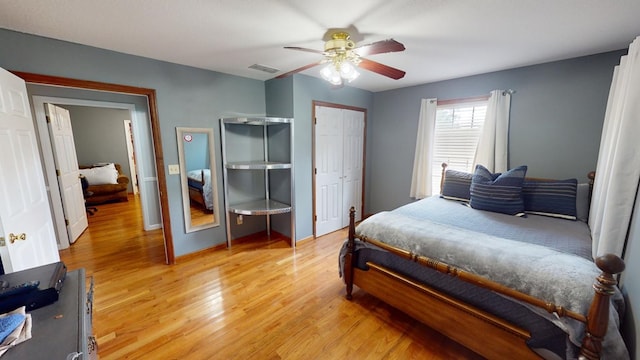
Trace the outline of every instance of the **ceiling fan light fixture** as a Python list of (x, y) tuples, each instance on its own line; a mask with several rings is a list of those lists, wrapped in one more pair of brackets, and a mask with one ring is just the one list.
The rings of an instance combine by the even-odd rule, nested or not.
[(328, 64), (320, 72), (322, 78), (334, 85), (342, 85), (344, 81), (351, 82), (360, 76), (356, 68), (360, 67), (364, 69), (387, 77), (396, 80), (403, 78), (405, 74), (404, 71), (364, 58), (364, 56), (394, 52), (405, 51), (404, 45), (393, 39), (389, 39), (363, 45), (357, 46), (354, 41), (350, 39), (349, 33), (345, 31), (332, 32), (330, 39), (325, 42), (324, 51), (297, 47), (284, 47), (288, 49), (315, 53), (323, 55), (324, 58), (319, 61), (298, 68), (278, 76), (275, 78), (283, 78), (306, 70), (312, 67), (322, 64)]
[(334, 85), (342, 85), (344, 81), (351, 82), (359, 77), (360, 73), (356, 69), (359, 59), (342, 55), (338, 55), (333, 57), (330, 63), (322, 69), (320, 73), (322, 78)]
[(356, 68), (353, 63), (349, 61), (346, 61), (341, 64), (340, 69), (340, 77), (350, 82), (354, 80), (359, 77), (360, 73), (356, 70)]
[(341, 75), (333, 63), (332, 63), (323, 68), (320, 73), (323, 79), (327, 81), (333, 85), (341, 85), (342, 83), (342, 79)]

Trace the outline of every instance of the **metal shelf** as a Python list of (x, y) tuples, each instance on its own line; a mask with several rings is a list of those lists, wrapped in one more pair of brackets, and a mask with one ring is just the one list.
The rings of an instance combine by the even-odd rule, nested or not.
[(278, 118), (270, 117), (266, 118), (260, 117), (237, 117), (235, 118), (223, 118), (222, 122), (226, 124), (233, 124), (254, 125), (261, 126), (275, 124), (283, 124), (292, 122), (292, 118)]
[[(230, 219), (232, 214), (264, 216), (267, 235), (271, 235), (271, 215), (282, 214), (289, 214), (291, 246), (295, 247), (295, 233), (294, 162), (293, 158), (294, 122), (292, 118), (266, 117), (235, 117), (235, 118), (220, 118), (223, 167), (223, 175), (225, 198), (227, 237), (227, 246), (231, 247), (232, 233), (232, 225)], [(259, 182), (257, 170), (264, 172), (260, 176), (264, 185), (262, 195), (253, 182)], [(277, 191), (279, 199), (290, 202), (288, 205), (271, 199), (271, 190)], [(288, 177), (289, 189), (281, 183), (283, 176)], [(272, 176), (279, 180), (278, 184), (270, 185)], [(289, 172), (274, 172), (270, 174), (270, 170), (279, 170), (283, 169)], [(279, 224), (281, 228), (284, 217), (278, 217)], [(262, 198), (259, 200), (247, 201), (247, 199)], [(234, 161), (228, 161), (230, 153)], [(229, 191), (232, 186), (234, 191)]]
[(225, 164), (226, 169), (245, 170), (260, 170), (283, 169), (289, 169), (292, 167), (292, 163), (273, 162), (255, 161), (249, 161), (245, 162), (234, 162)]
[(233, 205), (229, 205), (229, 211), (237, 214), (248, 215), (269, 215), (287, 213), (291, 212), (291, 205), (286, 204), (278, 202), (273, 200), (267, 199), (260, 200), (242, 203)]

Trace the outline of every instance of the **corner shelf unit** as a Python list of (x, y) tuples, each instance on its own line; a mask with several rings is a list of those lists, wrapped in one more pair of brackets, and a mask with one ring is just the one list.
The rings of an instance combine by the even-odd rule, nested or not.
[(243, 226), (232, 224), (232, 215), (265, 216), (267, 236), (271, 236), (272, 222), (271, 215), (289, 214), (287, 227), (282, 222), (282, 216), (276, 225), (282, 233), (290, 232), (291, 246), (295, 248), (294, 176), (293, 149), (294, 124), (292, 118), (259, 117), (246, 118), (220, 118), (223, 172), (226, 218), (227, 246), (231, 247), (232, 233), (232, 226)]

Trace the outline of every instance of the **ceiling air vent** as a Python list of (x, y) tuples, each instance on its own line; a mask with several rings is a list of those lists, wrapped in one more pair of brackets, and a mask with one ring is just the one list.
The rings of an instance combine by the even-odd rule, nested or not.
[(273, 74), (281, 70), (264, 65), (258, 64), (254, 64), (248, 67), (251, 69), (253, 69), (269, 73)]

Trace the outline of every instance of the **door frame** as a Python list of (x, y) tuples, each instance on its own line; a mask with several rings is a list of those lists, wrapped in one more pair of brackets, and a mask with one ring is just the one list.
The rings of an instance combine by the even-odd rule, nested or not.
[(149, 109), (149, 118), (152, 135), (157, 178), (158, 186), (163, 235), (165, 251), (165, 262), (168, 264), (175, 264), (175, 256), (172, 235), (168, 200), (167, 195), (167, 185), (161, 139), (161, 132), (157, 107), (157, 98), (155, 89), (135, 87), (132, 86), (68, 78), (38, 74), (16, 71), (11, 71), (12, 73), (21, 78), (27, 83), (75, 88), (100, 91), (121, 93), (125, 94), (146, 96), (148, 101)]
[(321, 101), (313, 100), (312, 103), (312, 122), (313, 120), (312, 129), (312, 211), (313, 237), (316, 238), (316, 220), (317, 216), (316, 209), (316, 147), (315, 136), (316, 131), (315, 127), (316, 123), (316, 106), (335, 108), (362, 112), (364, 116), (363, 142), (362, 181), (361, 210), (362, 218), (364, 219), (365, 198), (366, 150), (367, 117), (367, 109), (358, 107)]

